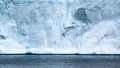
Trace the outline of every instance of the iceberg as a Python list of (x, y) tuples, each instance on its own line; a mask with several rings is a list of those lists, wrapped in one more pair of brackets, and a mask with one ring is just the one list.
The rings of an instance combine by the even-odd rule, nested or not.
[(119, 9), (120, 5), (120, 1), (118, 0), (67, 0), (0, 0), (0, 53), (3, 54), (14, 54), (27, 53), (48, 54), (120, 54), (120, 34), (120, 11)]

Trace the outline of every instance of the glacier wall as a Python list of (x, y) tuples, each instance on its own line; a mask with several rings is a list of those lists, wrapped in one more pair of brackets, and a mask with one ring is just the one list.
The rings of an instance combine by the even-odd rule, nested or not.
[(43, 54), (47, 53), (60, 54), (65, 54), (69, 53), (72, 54), (76, 53), (83, 54), (120, 54), (120, 9), (119, 11), (120, 4), (120, 0), (70, 0), (0, 0), (0, 53), (29, 53), (27, 52)]

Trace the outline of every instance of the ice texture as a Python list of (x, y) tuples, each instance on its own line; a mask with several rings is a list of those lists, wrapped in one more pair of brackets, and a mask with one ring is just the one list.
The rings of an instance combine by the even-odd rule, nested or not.
[(0, 54), (28, 53), (49, 54), (100, 54), (120, 54), (120, 0), (0, 0)]

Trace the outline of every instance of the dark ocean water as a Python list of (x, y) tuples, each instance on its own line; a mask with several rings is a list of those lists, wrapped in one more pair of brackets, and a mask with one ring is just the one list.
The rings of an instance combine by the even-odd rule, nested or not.
[(120, 55), (0, 55), (0, 68), (120, 68)]

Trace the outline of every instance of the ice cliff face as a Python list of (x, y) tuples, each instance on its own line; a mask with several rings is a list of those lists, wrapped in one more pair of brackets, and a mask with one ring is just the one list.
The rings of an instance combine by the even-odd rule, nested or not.
[(67, 0), (0, 0), (0, 53), (28, 53), (26, 52), (39, 53), (41, 54), (46, 53), (53, 53), (57, 54), (62, 53), (68, 53), (93, 54), (120, 54), (120, 25), (120, 11), (119, 9), (120, 5), (120, 1), (118, 0)]

